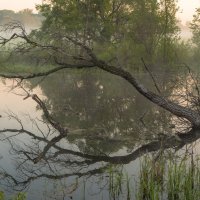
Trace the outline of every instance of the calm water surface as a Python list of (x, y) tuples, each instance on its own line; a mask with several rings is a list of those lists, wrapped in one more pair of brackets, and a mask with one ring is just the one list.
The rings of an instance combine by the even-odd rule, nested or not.
[[(34, 134), (34, 137), (24, 133), (8, 131), (1, 135), (0, 155), (1, 179), (1, 188), (9, 193), (19, 190), (27, 192), (28, 200), (43, 199), (85, 199), (89, 200), (114, 199), (134, 199), (137, 192), (137, 185), (142, 157), (146, 154), (155, 156), (159, 150), (160, 138), (166, 135), (170, 136), (187, 127), (180, 127), (180, 123), (171, 115), (149, 102), (135, 91), (129, 84), (119, 78), (100, 72), (90, 72), (86, 71), (78, 72), (68, 71), (55, 74), (44, 79), (33, 80), (24, 83), (23, 87), (13, 87), (18, 83), (10, 80), (1, 80), (0, 87), (0, 129), (22, 130), (22, 128)], [(61, 139), (56, 143), (56, 147), (52, 146), (43, 158), (38, 163), (34, 163), (34, 158), (43, 151), (46, 144), (45, 140), (50, 140), (59, 134), (49, 125), (38, 105), (31, 98), (23, 99), (27, 96), (26, 91), (32, 94), (37, 94), (44, 102), (53, 117), (69, 130), (68, 136)], [(166, 72), (156, 74), (156, 78), (161, 89), (167, 97), (184, 91), (181, 84), (177, 86), (177, 80), (181, 79), (177, 74)], [(193, 150), (197, 155), (199, 151), (198, 136), (194, 140), (190, 140), (175, 154), (184, 155), (186, 149), (193, 144)], [(141, 73), (136, 76), (147, 86), (155, 90), (152, 81), (147, 74)], [(173, 144), (166, 144), (166, 148), (171, 148)], [(81, 151), (81, 155), (76, 153)], [(128, 191), (127, 182), (130, 192)]]

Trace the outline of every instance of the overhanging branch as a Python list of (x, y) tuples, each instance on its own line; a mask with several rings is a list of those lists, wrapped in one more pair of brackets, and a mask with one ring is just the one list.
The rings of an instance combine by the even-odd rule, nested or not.
[[(68, 68), (74, 68), (78, 69), (87, 68), (91, 68), (95, 66), (102, 70), (114, 75), (118, 76), (124, 79), (128, 82), (142, 95), (146, 98), (153, 103), (179, 117), (184, 118), (191, 122), (192, 126), (196, 128), (200, 128), (200, 117), (199, 113), (191, 109), (178, 104), (171, 101), (162, 96), (150, 91), (141, 84), (132, 74), (125, 70), (121, 68), (108, 64), (104, 61), (98, 58), (92, 50), (87, 46), (79, 41), (75, 39), (65, 35), (62, 39), (66, 38), (65, 39), (74, 44), (78, 46), (84, 50), (89, 59), (90, 60), (86, 59), (88, 63), (84, 64), (82, 63), (76, 64), (77, 60), (74, 56), (74, 64), (69, 64), (60, 62), (56, 59), (54, 59), (56, 64), (60, 67), (42, 73), (38, 73), (22, 76), (24, 75), (10, 75), (0, 74), (1, 77), (8, 78), (18, 78), (22, 80), (25, 79), (29, 79), (43, 76), (47, 76), (60, 70)], [(18, 37), (25, 40), (27, 44), (39, 47), (43, 49), (48, 48), (52, 49), (59, 52), (61, 49), (57, 47), (46, 45), (41, 45), (41, 44), (31, 40), (25, 33), (22, 27), (22, 35), (14, 34), (8, 41), (9, 41)], [(3, 40), (3, 44), (7, 41)]]

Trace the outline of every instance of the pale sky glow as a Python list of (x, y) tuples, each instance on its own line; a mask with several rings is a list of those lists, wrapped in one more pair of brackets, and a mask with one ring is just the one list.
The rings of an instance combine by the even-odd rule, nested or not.
[(177, 1), (179, 2), (179, 7), (180, 7), (179, 11), (178, 16), (184, 23), (187, 21), (191, 21), (195, 12), (195, 8), (196, 8), (200, 7), (200, 0), (181, 0)]
[(41, 4), (42, 2), (42, 0), (0, 0), (0, 10), (6, 9), (11, 10), (18, 11), (26, 8), (30, 8), (31, 9), (35, 12), (36, 12), (35, 7), (36, 4)]
[[(36, 4), (41, 4), (42, 2), (42, 0), (0, 0), (0, 10), (7, 9), (8, 9), (12, 10), (17, 11), (27, 8), (33, 9), (34, 12), (36, 12), (35, 7)], [(178, 17), (184, 22), (192, 20), (192, 17), (195, 11), (195, 8), (200, 7), (200, 0), (179, 0), (180, 12), (179, 10)]]

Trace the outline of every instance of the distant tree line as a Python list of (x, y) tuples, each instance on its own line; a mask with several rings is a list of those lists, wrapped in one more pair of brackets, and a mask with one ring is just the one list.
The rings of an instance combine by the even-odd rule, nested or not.
[(26, 28), (39, 28), (41, 25), (43, 18), (40, 14), (37, 14), (33, 13), (31, 9), (24, 9), (18, 12), (15, 12), (11, 10), (0, 10), (0, 24), (3, 25), (7, 24), (13, 21), (18, 21), (22, 23)]

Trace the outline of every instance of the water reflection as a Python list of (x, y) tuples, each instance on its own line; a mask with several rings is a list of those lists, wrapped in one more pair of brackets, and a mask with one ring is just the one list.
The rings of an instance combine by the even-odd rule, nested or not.
[[(138, 94), (131, 86), (121, 79), (111, 76), (105, 73), (94, 73), (82, 72), (79, 74), (67, 73), (54, 75), (48, 81), (41, 84), (41, 87), (44, 93), (48, 98), (47, 102), (54, 117), (63, 124), (73, 130), (68, 136), (69, 141), (73, 142), (79, 142), (84, 150), (84, 146), (93, 146), (98, 147), (105, 152), (110, 153), (115, 152), (124, 146), (130, 149), (137, 143), (138, 139), (145, 139), (145, 137), (151, 137), (159, 132), (171, 127), (170, 115), (166, 113), (154, 106)], [(145, 81), (147, 85), (152, 85), (151, 80), (147, 79), (148, 75), (141, 75), (141, 79)], [(165, 88), (165, 94), (170, 93), (170, 88), (168, 92)]]
[[(68, 72), (55, 74), (43, 81), (33, 80), (23, 86), (26, 91), (28, 91), (39, 82), (39, 85), (33, 93), (42, 93), (43, 97), (40, 95), (25, 100), (24, 102), (32, 102), (31, 106), (31, 115), (22, 116), (21, 114), (8, 113), (10, 119), (9, 124), (6, 120), (1, 131), (1, 140), (8, 143), (10, 147), (10, 152), (15, 161), (14, 171), (10, 171), (5, 168), (1, 170), (1, 183), (13, 189), (20, 190), (30, 187), (29, 193), (35, 183), (42, 182), (42, 180), (47, 180), (47, 192), (52, 187), (56, 188), (57, 199), (70, 198), (81, 199), (82, 194), (81, 190), (84, 190), (84, 195), (86, 199), (115, 199), (116, 195), (114, 191), (110, 189), (113, 180), (124, 172), (125, 167), (129, 178), (134, 174), (138, 174), (140, 157), (151, 152), (157, 156), (162, 151), (169, 148), (172, 152), (176, 152), (193, 143), (199, 139), (200, 133), (189, 129), (185, 134), (179, 133), (175, 137), (172, 133), (176, 132), (176, 125), (171, 115), (151, 104), (138, 94), (124, 81), (115, 77), (99, 72), (90, 73), (86, 71), (80, 73), (69, 71)], [(173, 92), (175, 87), (171, 81), (174, 77), (163, 75), (164, 79), (158, 79), (162, 82), (164, 94), (170, 96)], [(141, 74), (140, 78), (147, 84), (151, 86), (151, 80), (148, 80), (146, 75)], [(128, 192), (126, 187), (125, 194), (121, 194), (116, 198), (124, 199)], [(84, 189), (94, 186), (92, 194)], [(61, 194), (55, 183), (62, 186), (63, 189)], [(34, 114), (36, 105), (40, 114)], [(46, 193), (41, 199), (50, 199)], [(29, 199), (34, 199), (36, 194), (29, 196)], [(20, 95), (16, 98), (24, 99)], [(111, 198), (109, 191), (114, 195)], [(41, 192), (41, 187), (36, 190)], [(19, 102), (24, 108), (24, 104)], [(43, 106), (43, 101), (45, 104), (45, 108)], [(49, 110), (45, 110), (46, 106)]]

